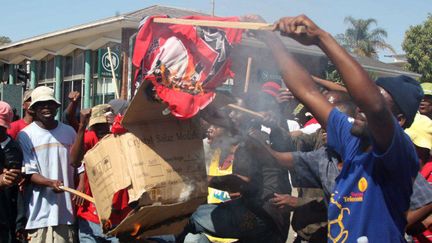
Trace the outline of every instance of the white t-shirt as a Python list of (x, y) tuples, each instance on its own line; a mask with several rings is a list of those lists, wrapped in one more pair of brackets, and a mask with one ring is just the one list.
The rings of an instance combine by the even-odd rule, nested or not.
[[(65, 187), (74, 187), (73, 168), (70, 164), (70, 150), (75, 138), (76, 134), (73, 128), (60, 122), (56, 128), (51, 130), (42, 129), (34, 121), (20, 132), (17, 139), (21, 146), (24, 158), (25, 174), (33, 174), (37, 173), (47, 178), (62, 181)], [(51, 226), (57, 226), (63, 224), (70, 225), (74, 223), (74, 214), (71, 196), (69, 193), (55, 193), (51, 188), (30, 184), (25, 188), (26, 212), (28, 219), (26, 229), (36, 229)]]
[[(290, 132), (296, 131), (301, 129), (301, 128), (298, 122), (294, 120), (287, 120), (287, 124)], [(270, 134), (271, 130), (272, 129), (263, 125), (261, 125), (261, 131), (266, 133), (269, 134)]]

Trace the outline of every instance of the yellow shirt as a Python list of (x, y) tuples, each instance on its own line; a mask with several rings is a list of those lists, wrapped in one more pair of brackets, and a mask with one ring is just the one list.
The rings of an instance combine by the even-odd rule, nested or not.
[[(227, 169), (221, 169), (219, 166), (219, 162), (221, 153), (221, 149), (216, 149), (213, 154), (211, 163), (210, 163), (208, 175), (211, 176), (222, 176), (232, 174), (232, 162)], [(210, 204), (216, 203), (220, 203), (225, 201), (230, 200), (229, 193), (225, 191), (220, 190), (209, 187), (208, 190), (208, 198), (207, 202)]]
[[(227, 169), (221, 169), (219, 166), (219, 162), (221, 153), (221, 149), (216, 149), (213, 155), (211, 163), (210, 163), (208, 175), (211, 176), (222, 176), (232, 174), (232, 162)], [(208, 198), (207, 202), (210, 204), (213, 203), (220, 203), (231, 199), (228, 192), (208, 187)], [(229, 243), (236, 242), (238, 239), (225, 238), (221, 238), (212, 236), (205, 234), (209, 241), (215, 243)]]

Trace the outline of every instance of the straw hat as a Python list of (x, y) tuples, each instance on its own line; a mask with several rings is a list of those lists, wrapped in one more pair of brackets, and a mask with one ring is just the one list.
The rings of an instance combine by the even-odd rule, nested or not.
[(91, 115), (89, 121), (89, 125), (87, 126), (91, 127), (96, 124), (104, 123), (108, 123), (106, 115), (106, 113), (111, 112), (112, 112), (112, 107), (108, 104), (99, 104), (101, 105), (94, 106), (91, 110)]

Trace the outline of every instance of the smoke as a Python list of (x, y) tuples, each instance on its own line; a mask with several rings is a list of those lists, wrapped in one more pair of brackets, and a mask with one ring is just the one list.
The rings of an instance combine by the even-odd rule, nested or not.
[(183, 187), (179, 197), (179, 202), (185, 202), (189, 200), (191, 195), (195, 188), (195, 185), (191, 182), (193, 181), (189, 181), (184, 183), (187, 184)]

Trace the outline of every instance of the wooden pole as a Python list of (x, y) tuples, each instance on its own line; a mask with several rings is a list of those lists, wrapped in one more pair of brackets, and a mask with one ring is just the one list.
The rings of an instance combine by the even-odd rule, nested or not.
[(94, 198), (81, 192), (71, 188), (64, 186), (63, 186), (58, 187), (63, 190), (73, 194), (82, 198), (93, 203), (95, 203), (95, 202)]
[(248, 29), (263, 30), (273, 30), (273, 24), (264, 23), (242, 22), (219, 21), (207, 20), (193, 20), (189, 19), (169, 18), (155, 18), (154, 17), (153, 22), (157, 23), (178, 24), (188, 25), (201, 26), (213, 27), (228, 28)]
[(250, 74), (252, 59), (251, 57), (248, 57), (247, 62), (246, 74), (244, 88), (244, 93), (247, 93), (248, 91), (249, 82), (250, 78)]
[(263, 115), (257, 112), (241, 107), (237, 105), (232, 104), (228, 104), (227, 107), (233, 109), (237, 110), (238, 111), (243, 112), (256, 117), (261, 118), (263, 119), (264, 117)]
[[(224, 21), (202, 20), (181, 19), (177, 18), (153, 18), (153, 22), (157, 23), (176, 24), (185, 25), (204, 26), (208, 27), (231, 28), (241, 29), (260, 30), (267, 30), (274, 31), (276, 26), (273, 24), (264, 23), (246, 22), (238, 22)], [(296, 32), (297, 34), (306, 33), (306, 26), (297, 26)]]
[[(112, 60), (112, 57), (110, 47), (107, 47), (109, 60), (110, 61), (110, 65), (112, 77), (113, 85), (114, 83), (115, 94), (115, 98), (118, 99), (120, 98), (119, 93), (117, 81), (115, 76), (115, 72)], [(120, 61), (119, 59), (118, 61)]]

